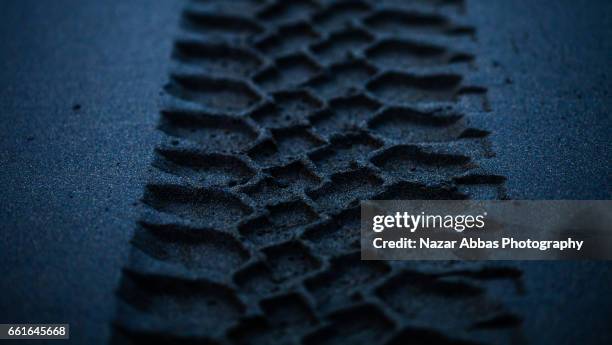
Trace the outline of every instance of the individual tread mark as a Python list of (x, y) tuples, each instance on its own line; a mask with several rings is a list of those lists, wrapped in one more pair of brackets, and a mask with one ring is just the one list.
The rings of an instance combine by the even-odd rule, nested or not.
[(360, 259), (360, 254), (357, 252), (350, 254), (338, 257), (331, 260), (330, 268), (314, 277), (308, 279), (305, 283), (306, 288), (313, 296), (316, 302), (318, 309), (326, 313), (330, 311), (348, 306), (352, 303), (351, 294), (356, 293), (356, 289), (371, 284), (386, 275), (391, 270), (384, 262), (374, 261), (369, 261), (359, 265), (352, 264)]
[(397, 145), (389, 148), (373, 157), (371, 161), (382, 170), (386, 173), (397, 178), (418, 181), (446, 181), (454, 176), (460, 175), (472, 167), (469, 157), (461, 155), (441, 153), (427, 152), (417, 146), (409, 145)]
[(240, 291), (259, 297), (269, 295), (278, 292), (281, 288), (278, 283), (274, 278), (270, 269), (262, 262), (257, 263), (249, 266), (237, 272), (234, 276), (234, 280), (240, 288)]
[(457, 140), (461, 134), (464, 128), (461, 121), (462, 116), (457, 114), (441, 114), (434, 112), (426, 113), (409, 108), (403, 107), (393, 107), (385, 110), (369, 121), (368, 125), (377, 135), (392, 139), (398, 142), (403, 143), (444, 142)]
[(185, 150), (163, 149), (157, 149), (158, 155), (152, 165), (164, 171), (202, 184), (214, 186), (232, 186), (246, 183), (257, 174), (255, 170), (242, 160), (233, 155), (229, 155), (214, 153), (209, 154)]
[(290, 335), (288, 334), (286, 329), (273, 326), (263, 316), (258, 316), (256, 317), (246, 318), (241, 321), (240, 324), (233, 328), (228, 332), (228, 336), (232, 343), (232, 344), (243, 345), (263, 345), (276, 343), (283, 344), (292, 344), (291, 340), (287, 339)]
[(330, 324), (305, 337), (304, 342), (305, 345), (319, 344), (370, 344), (382, 342), (390, 335), (395, 328), (394, 323), (377, 308), (372, 305), (365, 304), (353, 307), (337, 312), (332, 315)]
[(306, 225), (318, 219), (318, 214), (309, 206), (301, 201), (289, 201), (267, 206), (267, 215), (256, 218), (242, 225), (238, 231), (251, 242), (257, 246), (285, 242), (298, 235), (299, 227)]
[(271, 4), (266, 8), (265, 8), (256, 16), (261, 20), (268, 23), (276, 24), (284, 22), (289, 22), (303, 20), (307, 19), (311, 13), (317, 10), (318, 6), (316, 2), (309, 0), (294, 0), (290, 1), (277, 1)]
[(249, 242), (258, 247), (267, 246), (265, 245), (280, 243), (286, 241), (295, 235), (294, 229), (276, 229), (267, 217), (263, 216), (248, 221), (241, 225), (240, 224), (239, 230), (240, 234)]
[(316, 324), (316, 318), (306, 302), (298, 295), (294, 293), (272, 297), (264, 299), (260, 302), (261, 308), (264, 310), (265, 316), (243, 320), (240, 325), (230, 331), (229, 337), (237, 344), (291, 344), (296, 342), (300, 334)]
[(165, 262), (171, 262), (192, 270), (202, 270), (219, 274), (223, 274), (234, 271), (247, 261), (250, 255), (238, 240), (229, 234), (212, 230), (196, 230), (180, 226), (151, 224), (143, 223), (134, 238), (133, 243), (135, 247), (152, 257)]
[[(497, 315), (503, 310), (498, 303), (483, 298), (486, 290), (466, 280), (456, 279), (449, 279), (445, 277), (414, 271), (405, 271), (391, 279), (377, 289), (377, 295), (382, 299), (393, 309), (397, 312), (416, 321), (426, 322), (435, 318), (439, 322), (440, 328), (458, 331), (465, 331), (472, 327), (470, 320), (481, 320), (489, 315)], [(446, 312), (442, 314), (430, 308), (430, 305), (444, 304)]]
[(189, 140), (204, 146), (207, 151), (212, 152), (219, 152), (240, 153), (247, 149), (258, 136), (257, 132), (242, 119), (238, 118), (197, 113), (180, 111), (163, 111), (163, 119), (159, 128), (167, 134), (175, 137)]
[(285, 243), (268, 247), (262, 250), (266, 257), (266, 264), (270, 269), (275, 281), (280, 282), (295, 278), (301, 277), (306, 273), (319, 268), (321, 264), (319, 260), (310, 254), (309, 250), (300, 242), (295, 241)]
[(268, 139), (258, 143), (251, 148), (248, 152), (248, 156), (261, 166), (273, 166), (279, 164), (279, 159), (280, 160), (277, 146), (272, 140)]
[(366, 123), (376, 112), (381, 107), (380, 103), (362, 94), (358, 94), (352, 96), (336, 98), (332, 99), (329, 103), (329, 109), (317, 113), (311, 117), (310, 121), (319, 133), (325, 136), (329, 136), (338, 133), (355, 131), (365, 127)]
[(338, 62), (347, 57), (358, 55), (361, 49), (368, 45), (374, 40), (373, 36), (366, 31), (358, 29), (352, 28), (333, 33), (326, 40), (311, 47), (312, 52), (322, 61), (326, 63)]
[(443, 47), (431, 44), (407, 40), (393, 39), (386, 39), (368, 48), (365, 53), (367, 57), (373, 61), (377, 66), (392, 66), (393, 69), (407, 69), (417, 67), (424, 67), (442, 65), (461, 62), (469, 62), (473, 60), (473, 56), (466, 54), (452, 53)]
[(230, 193), (218, 190), (205, 188), (194, 188), (175, 185), (161, 185), (150, 184), (147, 187), (143, 200), (146, 204), (159, 211), (173, 215), (194, 223), (203, 223), (213, 228), (224, 229), (231, 227), (238, 220), (252, 212), (251, 208), (245, 204), (236, 196)]
[(254, 111), (251, 115), (257, 123), (268, 128), (290, 127), (291, 126), (307, 124), (307, 117), (312, 113), (324, 107), (322, 101), (317, 98), (307, 91), (301, 90), (296, 91), (284, 91), (273, 94), (274, 103), (266, 105), (260, 109)]
[(364, 24), (375, 32), (382, 34), (404, 34), (408, 33), (427, 34), (439, 34), (455, 36), (462, 35), (474, 35), (474, 29), (470, 27), (454, 25), (450, 20), (443, 16), (438, 14), (432, 14), (413, 11), (405, 11), (397, 9), (387, 9), (376, 12), (364, 19)]
[(329, 219), (309, 227), (304, 232), (301, 238), (309, 242), (314, 248), (317, 253), (330, 256), (339, 253), (344, 253), (351, 250), (359, 250), (360, 242), (359, 243), (360, 233), (360, 207), (353, 207), (334, 215)]
[(340, 97), (346, 97), (362, 93), (363, 87), (366, 81), (372, 77), (376, 73), (376, 69), (364, 61), (358, 60), (355, 60), (332, 65), (326, 73), (310, 81), (306, 85), (314, 90), (321, 97), (328, 99)]
[(320, 35), (312, 29), (312, 28), (308, 23), (300, 22), (280, 27), (276, 33), (259, 41), (256, 45), (257, 49), (268, 56), (280, 56), (298, 52), (319, 39)]
[(459, 75), (449, 74), (444, 74), (424, 76), (417, 76), (409, 74), (397, 72), (386, 72), (368, 83), (367, 89), (385, 101), (391, 104), (408, 105), (420, 102), (451, 101), (455, 101), (460, 90), (461, 78)]
[(352, 205), (360, 200), (366, 200), (375, 193), (383, 183), (383, 180), (368, 169), (363, 168), (352, 171), (339, 173), (332, 175), (331, 180), (323, 185), (319, 188), (308, 193), (311, 198), (323, 209), (330, 210), (347, 207)]
[(318, 219), (318, 214), (309, 206), (302, 201), (291, 201), (272, 205), (267, 207), (269, 212), (268, 216), (273, 225), (279, 228), (291, 228), (308, 224)]
[(363, 160), (369, 153), (382, 147), (383, 143), (378, 140), (373, 138), (365, 133), (352, 133), (342, 136), (333, 137), (329, 145), (310, 154), (310, 158), (318, 169), (326, 175), (336, 172), (344, 171), (354, 169), (359, 166), (359, 162)]
[(279, 183), (292, 189), (298, 191), (308, 190), (320, 184), (321, 182), (321, 178), (313, 172), (301, 161), (297, 161), (284, 166), (275, 167), (268, 169), (268, 173)]
[(284, 197), (285, 191), (286, 186), (277, 182), (271, 178), (265, 178), (252, 185), (249, 185), (241, 188), (241, 192), (246, 194), (256, 203), (261, 206), (263, 206), (269, 203), (273, 203), (281, 201)]
[(180, 99), (197, 103), (213, 111), (228, 112), (238, 112), (248, 110), (256, 103), (261, 100), (261, 96), (247, 84), (241, 81), (228, 79), (221, 79), (204, 76), (184, 75), (174, 75), (170, 84), (166, 87), (166, 91), (170, 94)]
[(177, 60), (187, 64), (193, 65), (198, 67), (207, 75), (219, 77), (245, 78), (250, 76), (261, 67), (262, 63), (261, 59), (255, 54), (243, 49), (234, 47), (224, 44), (211, 44), (198, 41), (178, 41), (175, 45), (173, 57)]
[(296, 293), (291, 293), (291, 294), (272, 297), (265, 299), (260, 302), (261, 307), (264, 312), (266, 317), (272, 325), (281, 326), (279, 327), (295, 326), (312, 325), (316, 323), (316, 317), (305, 299)]
[(307, 56), (303, 54), (294, 54), (282, 57), (276, 60), (275, 65), (263, 71), (254, 78), (255, 82), (266, 91), (279, 91), (285, 89), (292, 89), (306, 82), (315, 76), (320, 73), (321, 69), (317, 63)]
[(272, 134), (277, 146), (278, 152), (276, 159), (277, 162), (289, 162), (300, 158), (304, 154), (318, 147), (322, 146), (325, 142), (313, 134), (305, 128), (301, 127), (292, 128), (276, 129), (272, 131)]
[(357, 20), (365, 14), (371, 9), (370, 5), (361, 1), (354, 1), (341, 1), (332, 4), (328, 7), (316, 13), (313, 17), (313, 23), (318, 27), (328, 32), (332, 31), (336, 31), (344, 28), (351, 24), (355, 20)]
[[(245, 311), (245, 307), (233, 291), (223, 285), (209, 282), (204, 280), (186, 280), (161, 276), (139, 274), (129, 271), (124, 271), (122, 282), (118, 293), (122, 300), (126, 302), (139, 313), (146, 313), (147, 325), (154, 328), (150, 331), (156, 333), (163, 329), (172, 329), (176, 331), (189, 330), (192, 336), (207, 336), (211, 334), (218, 334), (220, 329), (230, 326)], [(122, 314), (135, 322), (137, 318), (128, 311)]]

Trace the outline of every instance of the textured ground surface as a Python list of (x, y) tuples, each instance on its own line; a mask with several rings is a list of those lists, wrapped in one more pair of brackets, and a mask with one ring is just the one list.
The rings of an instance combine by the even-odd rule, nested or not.
[(159, 1), (152, 8), (150, 0), (130, 1), (59, 0), (55, 1), (13, 0), (3, 2), (0, 25), (0, 86), (0, 182), (3, 186), (0, 200), (0, 322), (70, 322), (74, 343), (104, 343), (110, 332), (109, 323), (114, 311), (114, 291), (120, 276), (120, 269), (126, 259), (137, 213), (132, 206), (142, 195), (143, 177), (152, 157), (152, 148), (159, 139), (157, 132), (159, 91), (166, 79), (172, 35), (180, 10), (180, 2)]
[(492, 161), (500, 173), (508, 177), (506, 184), (510, 197), (529, 199), (609, 199), (612, 194), (612, 175), (609, 168), (612, 157), (610, 139), (612, 96), (612, 83), (609, 57), (612, 50), (612, 41), (606, 38), (612, 36), (612, 1), (520, 1), (496, 1), (494, 6), (486, 1), (470, 1), (468, 14), (472, 23), (479, 28), (479, 56), (489, 78), (488, 93), (496, 115), (488, 118), (483, 123), (491, 132), (491, 137), (497, 157)]
[(157, 150), (153, 173), (143, 196), (145, 207), (133, 241), (134, 248), (119, 289), (117, 340), (145, 344), (155, 337), (167, 337), (168, 341), (189, 340), (259, 344), (279, 343), (330, 344), (404, 343), (407, 337), (420, 343), (456, 339), (515, 341), (522, 339), (521, 317), (511, 312), (488, 288), (502, 285), (520, 295), (520, 271), (508, 265), (361, 262), (359, 258), (359, 199), (480, 199), (505, 197), (504, 178), (482, 168), (481, 162), (492, 156), (486, 132), (471, 125), (471, 116), (485, 116), (491, 110), (473, 53), (476, 29), (462, 21), (463, 5), (458, 1), (447, 2), (279, 1), (271, 1), (192, 1), (181, 17), (182, 34), (177, 40), (160, 128), (167, 136)]
[[(147, 16), (136, 3), (107, 7), (79, 1), (76, 18), (65, 18), (66, 1), (52, 10), (42, 6), (9, 6), (10, 19), (2, 23), (8, 43), (2, 100), (11, 121), (2, 122), (2, 161), (8, 172), (2, 210), (9, 231), (3, 231), (2, 268), (7, 268), (2, 305), (10, 320), (70, 321), (78, 339), (92, 341), (97, 329), (104, 336), (112, 314), (118, 267), (128, 262), (120, 285), (115, 340), (145, 342), (151, 337), (228, 339), (240, 343), (247, 334), (253, 342), (267, 343), (267, 339), (304, 339), (305, 344), (373, 338), (381, 342), (407, 336), (427, 342), (449, 338), (525, 340), (575, 341), (604, 333), (611, 302), (604, 290), (610, 281), (609, 264), (530, 264), (480, 265), (360, 264), (349, 233), (355, 219), (353, 199), (370, 196), (405, 198), (466, 197), (609, 198), (606, 139), (609, 75), (605, 60), (610, 10), (590, 1), (575, 12), (565, 3), (557, 6), (531, 5), (534, 16), (524, 16), (521, 4), (493, 5), (478, 1), (465, 6), (431, 6), (425, 1), (376, 2), (378, 7), (408, 5), (403, 11), (390, 11), (355, 0), (341, 7), (296, 0), (289, 5), (264, 5), (221, 18), (207, 16), (208, 7), (201, 1), (177, 23), (180, 5), (156, 4)], [(141, 179), (156, 141), (152, 128), (158, 120), (157, 91), (167, 82), (160, 127), (163, 136), (153, 161), (130, 260), (121, 261), (135, 218), (129, 205), (143, 193)], [(171, 35), (178, 31), (171, 78), (167, 78)], [(19, 22), (29, 23), (27, 36), (9, 35)], [(75, 20), (98, 17), (99, 25)], [(353, 23), (344, 25), (347, 12)]]
[(487, 91), (497, 71), (479, 66), (476, 30), (462, 1), (361, 1), (315, 2), (306, 0), (289, 2), (237, 1), (192, 1), (181, 18), (182, 33), (177, 41), (159, 129), (167, 135), (156, 150), (155, 169), (145, 189), (143, 213), (133, 241), (134, 248), (119, 289), (120, 302), (115, 341), (146, 343), (156, 336), (170, 340), (264, 344), (272, 342), (315, 344), (435, 342), (476, 341), (520, 344), (535, 336), (523, 328), (527, 312), (513, 306), (530, 294), (524, 288), (523, 269), (519, 264), (360, 262), (358, 251), (358, 200), (363, 199), (419, 199), (506, 198), (505, 176), (497, 174), (489, 159), (495, 156), (486, 125), (495, 115)]

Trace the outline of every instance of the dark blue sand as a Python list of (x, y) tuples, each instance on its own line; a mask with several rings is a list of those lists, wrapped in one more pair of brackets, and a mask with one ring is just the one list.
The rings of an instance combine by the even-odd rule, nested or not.
[(539, 1), (519, 0), (515, 1), (470, 1), (468, 13), (478, 28), (479, 52), (480, 65), (488, 68), (484, 73), (490, 76), (489, 93), (494, 111), (486, 120), (492, 131), (493, 151), (497, 153), (496, 167), (501, 174), (508, 176), (507, 186), (512, 199), (609, 199), (612, 195), (612, 60), (612, 2), (587, 0), (579, 1), (564, 0)]
[(132, 205), (141, 197), (143, 181), (158, 134), (154, 129), (158, 121), (158, 93), (166, 79), (173, 29), (177, 27), (180, 2), (139, 0), (131, 1), (56, 0), (52, 1), (3, 1), (0, 24), (1, 57), (0, 86), (0, 181), (2, 188), (0, 199), (0, 322), (67, 322), (71, 324), (71, 338), (77, 343), (102, 343), (108, 337), (116, 299), (114, 294), (127, 253), (137, 213)]
[[(480, 66), (489, 67), (484, 73), (491, 76), (489, 90), (493, 111), (485, 120), (492, 132), (493, 151), (498, 155), (492, 160), (497, 171), (509, 178), (506, 185), (512, 199), (610, 199), (612, 195), (612, 54), (612, 1), (539, 1), (519, 0), (515, 1), (470, 1), (468, 13), (478, 28)], [(526, 318), (524, 322), (525, 332), (537, 343), (565, 344), (588, 343), (609, 343), (612, 339), (612, 298), (609, 293), (612, 282), (612, 264), (607, 262), (526, 262), (523, 266), (528, 294), (513, 304)]]
[[(172, 37), (182, 2), (176, 1), (11, 0), (3, 3), (0, 25), (1, 51), (0, 86), (0, 182), (3, 188), (0, 198), (0, 322), (69, 322), (74, 342), (94, 344), (107, 342), (115, 305), (114, 291), (126, 258), (137, 209), (132, 205), (140, 198), (153, 147), (160, 140), (154, 129), (158, 121), (157, 98), (165, 81)], [(482, 120), (493, 132), (496, 171), (509, 177), (507, 184), (510, 196), (516, 199), (610, 199), (610, 136), (612, 3), (605, 1), (520, 1), (469, 1), (468, 13), (478, 28), (481, 51), (477, 55), (491, 81), (488, 86), (494, 111)], [(525, 317), (525, 330), (530, 337), (549, 343), (580, 343), (607, 334), (612, 309), (610, 264), (604, 263), (524, 263), (527, 294), (511, 303)]]

